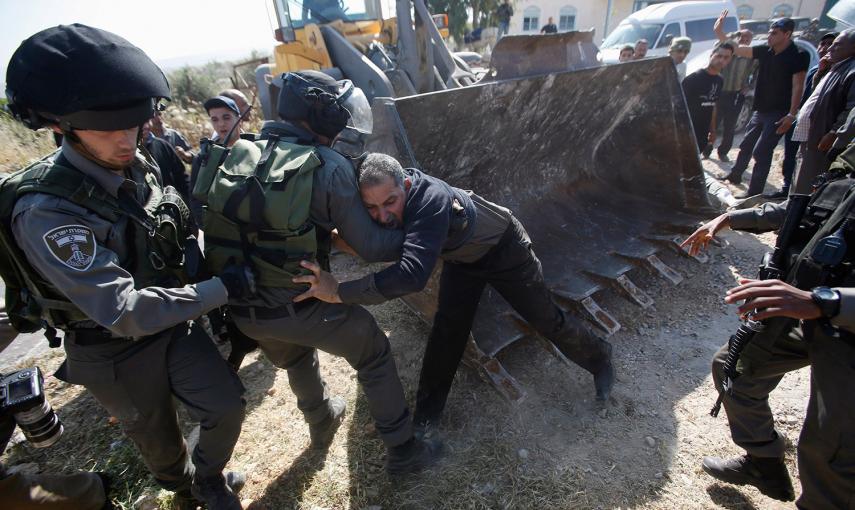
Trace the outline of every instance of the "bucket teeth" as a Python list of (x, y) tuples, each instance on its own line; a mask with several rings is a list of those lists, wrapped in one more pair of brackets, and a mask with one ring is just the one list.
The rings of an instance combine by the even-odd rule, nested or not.
[(464, 356), (464, 363), (475, 369), (484, 380), (489, 383), (506, 399), (511, 402), (519, 402), (526, 396), (526, 392), (520, 384), (506, 371), (501, 363), (495, 358), (484, 353), (477, 345), (472, 335), (470, 334)]
[(618, 277), (616, 281), (629, 297), (636, 303), (643, 308), (648, 308), (653, 305), (653, 299), (637, 286), (624, 274)]
[(587, 271), (586, 274), (596, 280), (618, 288), (628, 298), (643, 308), (647, 308), (653, 305), (653, 299), (631, 281), (628, 276), (624, 273), (614, 277), (596, 274)]
[(620, 330), (621, 326), (619, 322), (609, 313), (597, 304), (592, 297), (587, 297), (581, 301), (581, 305), (588, 313), (594, 322), (607, 332), (610, 335), (615, 333)]
[(685, 256), (690, 257), (699, 262), (704, 264), (709, 262), (709, 257), (707, 253), (700, 251), (696, 254), (692, 255), (685, 249), (680, 246), (683, 240), (680, 236), (672, 238), (672, 241), (676, 247), (680, 254)]
[(683, 281), (683, 277), (679, 272), (668, 266), (656, 255), (650, 255), (644, 258), (650, 266), (662, 276), (670, 281), (675, 285), (679, 284)]

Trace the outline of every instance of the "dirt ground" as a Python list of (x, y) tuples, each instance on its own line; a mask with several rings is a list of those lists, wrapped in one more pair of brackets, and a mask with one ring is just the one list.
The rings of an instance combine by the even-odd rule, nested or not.
[[(447, 452), (435, 469), (400, 480), (389, 480), (383, 471), (384, 449), (373, 428), (353, 370), (342, 360), (321, 353), (321, 365), (331, 392), (348, 400), (348, 415), (330, 451), (316, 455), (307, 450), (308, 435), (283, 371), (277, 371), (259, 354), (250, 355), (239, 372), (247, 388), (248, 416), (229, 468), (246, 471), (249, 480), (241, 496), (255, 501), (251, 508), (261, 509), (534, 508), (715, 508), (746, 509), (791, 508), (765, 497), (754, 489), (718, 484), (699, 469), (703, 455), (731, 456), (742, 453), (730, 440), (724, 413), (717, 419), (708, 416), (716, 397), (709, 373), (710, 358), (739, 324), (733, 308), (724, 304), (722, 296), (739, 275), (754, 276), (759, 259), (774, 237), (727, 233), (728, 246), (712, 248), (709, 262), (703, 264), (674, 253), (663, 253), (661, 258), (685, 277), (679, 286), (641, 270), (631, 276), (656, 302), (644, 311), (611, 291), (597, 298), (624, 326), (612, 338), (618, 379), (610, 402), (596, 405), (591, 377), (577, 366), (566, 366), (531, 339), (518, 342), (498, 355), (501, 361), (528, 394), (521, 403), (508, 403), (470, 369), (459, 370), (440, 431)], [(47, 391), (67, 426), (66, 438), (47, 452), (36, 452), (21, 444), (9, 450), (2, 460), (34, 470), (104, 469), (120, 481), (112, 496), (122, 508), (154, 508), (156, 502), (167, 505), (168, 493), (158, 493), (127, 440), (86, 392), (50, 378)], [(423, 345), (429, 330), (401, 301), (370, 307), (382, 328), (389, 334), (408, 398), (414, 398)], [(778, 428), (795, 443), (807, 403), (809, 373), (804, 370), (787, 375), (771, 399)], [(37, 363), (50, 372), (61, 362), (61, 354), (51, 350), (34, 358), (16, 360), (15, 366)], [(336, 268), (346, 273), (364, 270), (352, 259), (337, 259)], [(786, 457), (799, 492), (794, 446), (789, 447)], [(778, 153), (771, 180), (779, 179)], [(715, 170), (720, 164), (714, 159), (703, 164)]]

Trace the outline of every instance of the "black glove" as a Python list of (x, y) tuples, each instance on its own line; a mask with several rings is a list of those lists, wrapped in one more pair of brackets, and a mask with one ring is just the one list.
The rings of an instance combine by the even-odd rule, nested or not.
[(250, 268), (244, 265), (235, 264), (234, 259), (231, 258), (219, 276), (221, 280), (227, 289), (229, 298), (239, 299), (254, 296), (256, 293), (256, 286), (254, 274)]

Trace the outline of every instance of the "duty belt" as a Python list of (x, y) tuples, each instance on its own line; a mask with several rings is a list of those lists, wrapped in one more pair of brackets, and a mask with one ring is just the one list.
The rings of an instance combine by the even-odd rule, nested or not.
[(115, 337), (108, 329), (88, 328), (73, 329), (66, 332), (66, 341), (77, 345), (86, 347), (122, 341), (127, 341), (137, 343), (141, 343), (153, 338), (161, 336), (164, 332), (170, 332), (170, 336), (174, 339), (183, 331), (186, 332), (187, 328), (186, 323), (182, 323), (157, 333), (136, 339), (129, 337)]
[(243, 318), (267, 320), (272, 320), (287, 317), (296, 318), (299, 312), (317, 304), (319, 301), (314, 298), (310, 298), (303, 301), (275, 307), (239, 306), (230, 305), (229, 309), (232, 314)]

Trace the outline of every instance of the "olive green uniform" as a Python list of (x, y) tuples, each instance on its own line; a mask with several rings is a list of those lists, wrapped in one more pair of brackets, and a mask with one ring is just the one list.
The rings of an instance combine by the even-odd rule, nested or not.
[[(298, 406), (309, 424), (317, 424), (330, 415), (329, 396), (319, 370), (317, 349), (345, 358), (356, 371), (358, 379), (363, 388), (377, 431), (387, 446), (398, 446), (412, 437), (411, 419), (388, 339), (367, 310), (358, 306), (326, 303), (315, 300), (293, 304), (292, 299), (306, 290), (305, 286), (290, 288), (260, 286), (256, 298), (229, 301), (232, 318), (243, 333), (256, 340), (264, 353), (275, 365), (288, 371), (290, 385), (297, 398)], [(390, 261), (398, 258), (403, 238), (401, 231), (384, 229), (373, 222), (363, 206), (359, 193), (355, 169), (350, 161), (330, 147), (315, 145), (322, 165), (314, 170), (310, 208), (310, 220), (317, 230), (319, 240), (318, 259), (323, 262), (329, 253), (328, 240), (331, 229), (337, 228), (342, 238), (368, 261)], [(284, 136), (292, 137), (308, 144), (315, 138), (308, 132), (287, 122), (267, 123), (262, 135), (271, 129)]]
[[(201, 477), (217, 476), (227, 464), (239, 434), (244, 412), (243, 389), (236, 375), (230, 370), (209, 338), (197, 327), (190, 327), (187, 322), (227, 302), (227, 290), (217, 278), (181, 287), (155, 286), (159, 273), (152, 272), (145, 259), (150, 256), (143, 235), (125, 215), (113, 222), (67, 199), (46, 193), (27, 193), (16, 201), (12, 222), (13, 236), (34, 270), (82, 312), (82, 317), (69, 321), (64, 342), (67, 357), (57, 376), (71, 383), (84, 385), (112, 416), (117, 417), (125, 433), (135, 442), (148, 468), (163, 487), (172, 490), (189, 489), (194, 471)], [(151, 189), (146, 180), (153, 168), (140, 155), (123, 177), (84, 158), (66, 143), (56, 161), (83, 173), (114, 198), (126, 192), (125, 199), (145, 203)], [(200, 438), (190, 461), (177, 419), (172, 397), (183, 402), (193, 419), (200, 422)]]
[[(770, 328), (759, 334), (747, 345), (740, 358), (741, 375), (732, 381), (733, 392), (724, 395), (723, 402), (734, 442), (754, 457), (783, 457), (785, 450), (784, 438), (775, 430), (773, 417), (768, 402), (769, 395), (787, 372), (811, 365), (811, 388), (807, 414), (798, 445), (798, 463), (803, 492), (796, 504), (801, 508), (848, 508), (855, 504), (855, 442), (851, 439), (855, 424), (855, 415), (850, 400), (855, 388), (855, 274), (824, 283), (841, 293), (840, 313), (824, 327), (819, 320), (802, 321), (778, 319), (781, 329)], [(800, 277), (811, 263), (808, 256), (817, 240), (834, 232), (846, 217), (855, 218), (855, 186), (802, 251), (789, 273), (787, 280), (797, 286)], [(729, 213), (731, 227), (739, 230), (768, 231), (781, 225), (786, 208), (785, 204), (766, 204), (754, 209)], [(724, 378), (723, 367), (728, 352), (725, 344), (714, 357), (712, 371), (716, 386), (720, 388)], [(855, 244), (850, 231), (847, 261), (852, 264)]]

